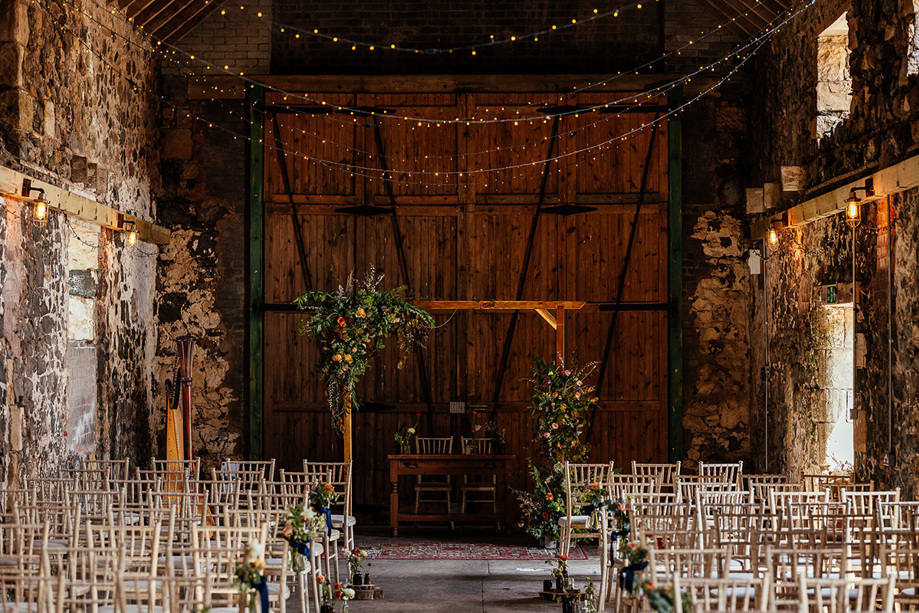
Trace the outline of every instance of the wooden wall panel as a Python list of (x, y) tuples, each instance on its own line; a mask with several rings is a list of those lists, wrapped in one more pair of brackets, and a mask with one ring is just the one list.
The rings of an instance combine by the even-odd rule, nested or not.
[[(370, 167), (366, 176), (319, 168), (301, 160), (292, 165), (296, 219), (303, 233), (307, 263), (316, 288), (330, 289), (345, 281), (352, 270), (361, 278), (373, 269), (386, 275), (385, 286), (408, 284), (418, 299), (515, 299), (545, 166), (531, 163), (544, 158), (553, 122), (456, 125), (446, 128), (412, 126), (406, 121), (379, 120), (389, 168), (398, 169), (393, 186), (407, 274), (403, 270), (392, 215), (355, 216), (341, 210), (355, 204), (389, 205), (389, 196), (379, 176), (379, 159), (372, 117), (279, 115), (281, 131), (308, 154), (330, 159), (335, 151), (350, 163)], [(398, 425), (418, 422), (423, 435), (468, 434), (471, 417), (448, 414), (448, 402), (458, 400), (482, 407), (507, 431), (508, 449), (519, 456), (512, 480), (518, 487), (526, 484), (526, 458), (533, 441), (529, 408), (531, 355), (551, 360), (555, 350), (555, 332), (534, 312), (520, 312), (503, 378), (498, 369), (512, 314), (491, 312), (437, 312), (437, 326), (423, 350), (413, 352), (400, 370), (395, 346), (383, 350), (361, 382), (360, 397), (368, 405), (354, 417), (355, 494), (358, 505), (386, 505), (388, 490), (387, 457)], [(588, 309), (567, 315), (568, 358), (583, 365), (600, 361), (613, 314), (599, 307), (615, 301), (650, 138), (647, 130), (619, 146), (560, 158), (549, 165), (545, 205), (578, 201), (596, 207), (594, 212), (569, 216), (539, 214), (522, 299), (589, 301)], [(666, 313), (662, 310), (626, 310), (619, 313), (595, 418), (591, 458), (627, 466), (632, 459), (662, 461), (666, 456)], [(332, 430), (325, 399), (325, 384), (314, 372), (318, 349), (311, 339), (295, 334), (301, 312), (265, 313), (265, 448), (284, 468), (297, 469), (302, 459), (333, 460), (341, 456), (340, 440)], [(657, 305), (666, 301), (666, 139), (664, 126), (657, 135), (622, 298), (625, 304)], [(266, 154), (266, 302), (286, 304), (305, 290), (291, 207), (282, 189), (276, 159)], [(512, 117), (538, 116), (537, 94), (359, 94), (336, 94), (343, 103), (389, 108), (401, 114), (439, 119), (466, 115)], [(587, 115), (561, 121), (557, 152), (564, 156), (647, 122), (652, 115), (641, 113), (598, 119)], [(421, 186), (408, 174), (422, 169), (467, 173)], [(521, 163), (519, 170), (468, 175), (470, 169)], [(419, 370), (421, 360), (429, 377), (430, 405)], [(572, 104), (554, 94), (540, 95), (553, 104)], [(595, 94), (579, 94), (579, 105), (597, 99)], [(496, 404), (492, 403), (499, 378), (502, 382)], [(527, 146), (512, 151), (509, 144), (522, 142)]]

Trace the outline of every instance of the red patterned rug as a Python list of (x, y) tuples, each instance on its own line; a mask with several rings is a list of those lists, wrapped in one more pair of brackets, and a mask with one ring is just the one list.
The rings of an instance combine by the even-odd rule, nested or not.
[[(484, 543), (471, 544), (463, 543), (449, 543), (433, 541), (417, 541), (413, 542), (394, 540), (390, 542), (362, 544), (361, 548), (377, 560), (524, 560), (542, 561), (557, 554), (557, 550), (538, 547), (529, 547), (517, 545), (499, 545)], [(576, 561), (589, 559), (583, 549), (577, 545), (572, 545), (569, 554), (569, 560)]]

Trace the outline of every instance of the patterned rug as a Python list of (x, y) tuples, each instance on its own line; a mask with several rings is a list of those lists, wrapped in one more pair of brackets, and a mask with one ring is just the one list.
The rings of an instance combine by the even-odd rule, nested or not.
[[(395, 540), (387, 543), (372, 543), (360, 546), (375, 559), (380, 560), (526, 560), (541, 561), (557, 555), (557, 550), (538, 547), (529, 547), (517, 545), (499, 545), (484, 543), (473, 544), (463, 543), (448, 543), (433, 541), (418, 541), (412, 542)], [(583, 549), (577, 545), (572, 545), (569, 554), (569, 560), (574, 561), (589, 559)]]

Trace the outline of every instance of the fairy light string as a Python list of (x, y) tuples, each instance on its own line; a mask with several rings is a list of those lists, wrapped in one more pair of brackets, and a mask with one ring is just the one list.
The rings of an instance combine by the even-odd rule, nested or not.
[[(320, 159), (300, 152), (282, 149), (283, 153), (295, 155), (327, 168), (340, 168), (354, 175), (369, 173), (364, 175), (375, 179), (392, 180), (394, 175), (403, 175), (411, 178), (411, 175), (446, 177), (498, 172), (559, 160), (584, 153), (600, 149), (648, 128), (680, 111), (693, 102), (716, 89), (729, 78), (780, 28), (806, 9), (812, 3), (806, 3), (766, 34), (757, 38), (733, 52), (728, 57), (735, 57), (752, 45), (756, 45), (755, 49), (749, 54), (743, 57), (736, 67), (727, 75), (685, 103), (639, 128), (592, 145), (559, 154), (553, 157), (505, 166), (488, 168), (477, 168), (460, 171), (427, 171), (395, 169), (383, 174), (379, 168)], [(237, 133), (227, 128), (212, 123), (201, 117), (181, 108), (160, 96), (158, 96), (164, 103), (183, 115), (206, 123), (236, 137), (252, 141), (248, 136)], [(70, 34), (80, 41), (85, 48), (111, 69), (127, 80), (134, 89), (138, 90), (137, 85), (109, 62), (94, 52), (87, 42), (77, 35), (65, 25), (59, 24), (61, 30)], [(260, 139), (259, 143), (270, 149), (278, 149)], [(37, 4), (46, 12), (49, 10), (36, 0)], [(430, 183), (430, 185), (443, 185), (442, 181)], [(723, 57), (718, 63), (727, 59)]]
[[(344, 106), (303, 94), (289, 92), (246, 76), (243, 72), (235, 73), (225, 64), (222, 68), (217, 64), (199, 58), (140, 29), (143, 35), (149, 38), (156, 47), (165, 47), (164, 57), (178, 54), (202, 64), (206, 70), (214, 69), (219, 73), (240, 79), (246, 84), (262, 86), (268, 91), (285, 95), (304, 102), (332, 106), (344, 111), (362, 112), (360, 108)], [(755, 0), (755, 4), (744, 12), (691, 40), (676, 49), (666, 52), (658, 58), (647, 62), (625, 72), (619, 72), (606, 79), (580, 87), (576, 87), (570, 92), (558, 94), (563, 98), (594, 88), (605, 86), (621, 78), (638, 72), (673, 55), (677, 55), (708, 37), (719, 32), (739, 18), (749, 16), (764, 0)], [(383, 113), (376, 116), (385, 119), (396, 119), (424, 124), (445, 123), (499, 123), (540, 121), (542, 117), (532, 118), (483, 119), (471, 118), (435, 119)], [(534, 106), (547, 106), (556, 101), (547, 99), (542, 101), (528, 104)], [(593, 107), (597, 109), (605, 108), (616, 101), (606, 101)], [(780, 13), (766, 25), (765, 31), (782, 14)], [(575, 114), (579, 112), (587, 112), (591, 108), (586, 108), (578, 111), (571, 111), (566, 114)], [(197, 76), (207, 79), (207, 75), (202, 74)], [(79, 7), (73, 7), (77, 10), (83, 12)], [(113, 9), (112, 14), (117, 14)], [(95, 20), (84, 12), (91, 19)]]

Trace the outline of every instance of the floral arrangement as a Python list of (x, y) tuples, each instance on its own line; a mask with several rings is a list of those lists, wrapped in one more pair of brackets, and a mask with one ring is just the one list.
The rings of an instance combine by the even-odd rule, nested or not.
[(494, 440), (497, 446), (503, 448), (506, 443), (506, 433), (505, 429), (499, 429), (496, 422), (492, 421), (488, 421), (485, 425), (485, 429), (484, 429), (486, 437)]
[[(340, 431), (345, 410), (344, 394), (350, 398), (351, 407), (356, 411), (359, 407), (356, 394), (357, 381), (367, 370), (371, 358), (384, 347), (386, 338), (395, 335), (403, 352), (407, 355), (413, 345), (424, 341), (434, 322), (429, 313), (405, 301), (405, 287), (384, 291), (378, 289), (383, 277), (372, 270), (363, 281), (356, 282), (351, 274), (346, 285), (332, 292), (310, 290), (293, 301), (302, 309), (311, 311), (310, 318), (299, 323), (299, 332), (307, 334), (321, 342), (317, 368), (327, 381), (328, 399), (333, 418), (333, 423)], [(400, 359), (398, 368), (404, 364)]]
[(352, 588), (344, 586), (340, 583), (333, 584), (322, 575), (317, 575), (316, 580), (320, 587), (320, 604), (325, 608), (333, 609), (337, 602), (340, 600), (344, 602), (343, 611), (348, 611), (347, 602), (355, 598), (355, 592)]
[(563, 364), (556, 368), (534, 356), (532, 408), (533, 423), (539, 445), (537, 453), (529, 462), (534, 491), (516, 491), (523, 510), (522, 526), (535, 538), (556, 540), (559, 534), (558, 519), (567, 512), (563, 501), (565, 486), (564, 465), (566, 461), (580, 462), (586, 459), (590, 447), (579, 439), (588, 422), (588, 409), (599, 400), (592, 395), (594, 388), (584, 383), (594, 368), (566, 369)]
[(544, 477), (541, 470), (531, 459), (529, 465), (533, 486), (532, 491), (515, 491), (521, 503), (523, 518), (519, 525), (538, 540), (556, 541), (559, 536), (558, 520), (567, 513), (561, 496), (557, 496), (555, 492), (564, 492), (564, 480), (563, 467), (553, 466)]
[(568, 564), (567, 566), (568, 556), (564, 555), (561, 555), (556, 558), (547, 558), (545, 562), (547, 564), (556, 566), (552, 570), (552, 574), (557, 578), (564, 577), (567, 573)]
[(352, 579), (358, 575), (362, 564), (369, 556), (368, 552), (355, 548), (348, 553), (347, 560), (349, 570), (349, 574)]
[(532, 413), (534, 421), (534, 428), (539, 436), (543, 453), (555, 462), (580, 462), (585, 460), (590, 447), (579, 439), (588, 422), (587, 414), (590, 407), (598, 402), (598, 398), (592, 396), (594, 388), (585, 384), (586, 378), (592, 373), (593, 367), (589, 367), (579, 370), (566, 369), (563, 364), (557, 367), (551, 366), (534, 356), (533, 380)]
[[(648, 602), (652, 610), (658, 613), (675, 613), (674, 596), (673, 589), (656, 588), (649, 582), (645, 587), (645, 593), (648, 599)], [(692, 611), (692, 601), (691, 596), (684, 591), (681, 595), (683, 611)]]
[(321, 518), (310, 506), (291, 506), (279, 535), (290, 543), (290, 558), (291, 566), (297, 573), (301, 570), (299, 554), (309, 558), (310, 554), (309, 544), (318, 537), (324, 526)]
[[(415, 426), (405, 426), (400, 423), (394, 436), (394, 442), (398, 451), (404, 451), (408, 450), (409, 444), (411, 439), (416, 433), (418, 425), (416, 420)], [(421, 415), (420, 414), (416, 414), (416, 418)]]
[(264, 574), (266, 566), (264, 559), (264, 549), (261, 543), (253, 540), (247, 547), (241, 561), (237, 564), (234, 582), (241, 594), (248, 594), (248, 609), (254, 612), (257, 596), (266, 589)]
[(311, 490), (309, 494), (309, 501), (315, 510), (320, 512), (331, 508), (331, 505), (340, 498), (341, 494), (335, 490), (334, 486), (328, 483), (317, 483)]

